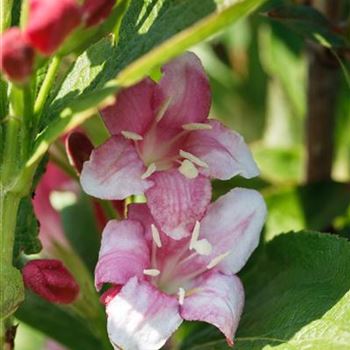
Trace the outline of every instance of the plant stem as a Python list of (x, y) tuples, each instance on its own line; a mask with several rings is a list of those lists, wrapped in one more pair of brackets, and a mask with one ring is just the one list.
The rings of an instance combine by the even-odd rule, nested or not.
[(16, 169), (17, 160), (18, 152), (18, 137), (20, 122), (16, 117), (10, 116), (7, 122), (6, 129), (6, 133), (4, 147), (4, 151), (3, 160), (1, 166), (1, 182), (4, 186), (8, 186), (11, 184), (11, 180), (14, 178), (13, 173)]
[[(16, 225), (16, 217), (19, 205), (20, 200), (20, 196), (16, 194), (10, 192), (6, 192), (1, 189), (0, 192), (0, 236), (1, 242), (0, 253), (0, 261), (5, 264), (12, 266), (12, 257), (14, 240), (14, 236)], [(3, 266), (0, 267), (2, 270)]]
[(13, 249), (15, 237), (17, 214), (20, 201), (20, 197), (17, 193), (7, 192), (1, 185), (0, 190), (0, 272), (0, 318), (1, 322), (5, 321), (6, 323), (2, 325), (1, 341), (6, 341), (8, 331), (12, 328), (10, 318), (23, 300), (24, 296), (24, 288), (21, 273), (12, 265), (13, 255)]
[(57, 56), (54, 56), (50, 64), (44, 80), (41, 86), (37, 97), (34, 106), (35, 124), (38, 125), (40, 121), (41, 114), (48, 96), (54, 81), (61, 62), (61, 58)]
[(13, 2), (13, 0), (3, 0), (1, 1), (0, 2), (0, 33), (2, 33), (10, 26), (11, 22), (11, 13)]

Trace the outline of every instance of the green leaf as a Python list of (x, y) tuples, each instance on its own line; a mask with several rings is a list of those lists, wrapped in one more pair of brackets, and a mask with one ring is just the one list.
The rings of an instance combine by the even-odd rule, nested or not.
[(95, 113), (104, 105), (109, 102), (108, 96), (115, 94), (120, 86), (124, 86), (132, 84), (146, 75), (153, 69), (197, 43), (203, 40), (241, 18), (247, 15), (266, 0), (246, 0), (238, 3), (234, 1), (224, 6), (222, 1), (205, 0), (200, 2), (189, 0), (159, 0), (154, 2), (133, 0), (123, 18), (119, 33), (120, 38), (118, 44), (113, 48), (107, 39), (96, 44), (78, 58), (51, 104), (47, 105), (44, 111), (44, 120), (50, 123), (37, 139), (32, 156), (27, 164), (28, 170), (32, 168), (46, 151), (51, 143), (64, 132), (80, 124)]
[(268, 16), (274, 20), (278, 21), (300, 34), (304, 37), (320, 44), (328, 48), (336, 48), (349, 46), (345, 36), (341, 35), (337, 29), (318, 11), (314, 8), (310, 6), (294, 5), (283, 5), (273, 9), (268, 12)]
[(91, 202), (86, 195), (82, 194), (76, 203), (66, 207), (60, 212), (62, 220), (64, 231), (72, 247), (82, 259), (91, 272), (93, 272), (97, 262), (99, 248), (101, 236), (96, 226), (95, 217)]
[[(281, 349), (292, 350), (316, 349), (321, 350), (343, 350), (348, 349), (350, 341), (350, 267), (349, 263), (350, 255), (350, 243), (346, 240), (331, 235), (305, 232), (284, 234), (279, 236), (258, 251), (242, 274), (242, 278), (246, 293), (246, 304), (235, 341), (235, 350)], [(203, 330), (185, 341), (182, 348), (188, 350), (214, 350), (229, 349), (222, 336), (211, 327), (205, 326)]]
[(18, 259), (21, 252), (22, 252), (28, 255), (33, 254), (39, 253), (42, 248), (41, 243), (38, 237), (39, 229), (39, 225), (34, 213), (31, 198), (28, 196), (21, 200), (17, 217), (17, 222), (15, 236), (14, 250), (13, 255), (14, 262), (17, 266), (19, 262)]
[(88, 328), (85, 320), (81, 318), (68, 307), (54, 305), (42, 299), (38, 296), (32, 293), (27, 291), (24, 303), (20, 307), (17, 311), (15, 316), (22, 321), (34, 328), (42, 332), (66, 346), (70, 349), (75, 350), (81, 350), (79, 349), (90, 350), (103, 349), (99, 340), (95, 335), (93, 330)]

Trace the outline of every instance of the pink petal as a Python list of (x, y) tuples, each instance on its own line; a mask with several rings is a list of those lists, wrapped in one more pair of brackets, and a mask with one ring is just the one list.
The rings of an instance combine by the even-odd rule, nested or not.
[(156, 90), (155, 97), (155, 108), (159, 110), (165, 103), (170, 103), (159, 125), (164, 128), (181, 128), (183, 124), (197, 122), (202, 122), (206, 120), (209, 113), (211, 101), (211, 96), (209, 82), (203, 67), (197, 56), (190, 52), (188, 52), (173, 60), (162, 67), (163, 76)]
[(143, 277), (143, 270), (150, 267), (150, 255), (147, 243), (144, 238), (144, 231), (142, 226), (138, 221), (128, 220), (119, 221), (113, 220), (108, 222), (103, 232), (99, 258), (95, 272), (95, 280), (96, 288), (100, 289), (104, 283), (123, 284), (127, 282), (133, 276)]
[(146, 78), (137, 84), (121, 91), (117, 96), (117, 100), (115, 104), (102, 110), (102, 117), (108, 129), (113, 136), (121, 133), (121, 131), (130, 131), (138, 134), (143, 135), (150, 125), (155, 117), (152, 102), (153, 95), (156, 84), (150, 79)]
[(194, 225), (196, 220), (200, 220), (204, 214), (211, 198), (211, 188), (210, 181), (201, 175), (194, 179), (186, 179), (176, 168), (165, 172), (158, 172), (150, 177), (154, 182), (154, 186), (146, 191), (147, 203), (154, 218), (159, 227), (170, 237), (177, 240), (188, 236)]
[(109, 337), (115, 349), (152, 350), (156, 350), (161, 348), (174, 331), (178, 328), (182, 321), (178, 311), (179, 306), (176, 298), (170, 296), (160, 291), (150, 284), (146, 282), (140, 282), (136, 278), (132, 278), (122, 289), (120, 293), (108, 304), (106, 309), (108, 317), (108, 322), (107, 326)]
[(40, 223), (40, 234), (39, 232), (40, 239), (45, 249), (49, 249), (58, 242), (61, 245), (68, 246), (68, 243), (65, 237), (59, 213), (53, 208), (49, 198), (53, 191), (70, 191), (77, 192), (79, 186), (61, 170), (53, 164), (49, 163), (44, 174), (40, 180), (35, 192), (34, 197), (32, 201), (35, 213)]
[(217, 272), (204, 274), (194, 282), (195, 292), (186, 297), (180, 311), (181, 315), (185, 320), (204, 321), (217, 327), (226, 337), (228, 344), (233, 345), (233, 337), (238, 325), (243, 308), (244, 302), (244, 292), (243, 287), (238, 277), (234, 276), (228, 276)]
[[(158, 228), (147, 204), (132, 204), (128, 206), (128, 218), (130, 219), (139, 221), (143, 225), (146, 239), (149, 244), (150, 249), (154, 249), (154, 242), (152, 236), (151, 224), (156, 226), (158, 230), (159, 236), (161, 243), (161, 248), (156, 248), (156, 265), (159, 270), (163, 272), (166, 268), (174, 269), (173, 262), (179, 254), (186, 247), (188, 247), (188, 239), (176, 240), (172, 239), (163, 232), (158, 225)], [(193, 263), (191, 266), (191, 273), (193, 270)], [(180, 280), (183, 276), (182, 275), (178, 277)], [(203, 263), (199, 266), (203, 268)]]
[(183, 149), (193, 154), (208, 164), (208, 168), (201, 168), (202, 174), (215, 178), (226, 180), (236, 175), (240, 175), (246, 178), (251, 178), (259, 175), (259, 171), (250, 151), (242, 136), (232, 130), (227, 128), (217, 121), (212, 120), (208, 123), (212, 126), (212, 130), (201, 130), (193, 131), (189, 136)]
[(214, 248), (209, 258), (214, 259), (224, 254), (228, 254), (218, 266), (221, 271), (225, 273), (237, 273), (245, 264), (251, 254), (258, 245), (260, 235), (266, 216), (266, 206), (262, 197), (257, 191), (253, 190), (239, 188), (235, 188), (220, 198), (214, 203), (210, 205), (205, 216), (201, 222), (200, 229), (200, 238), (206, 238)]
[(142, 203), (133, 203), (128, 206), (128, 210), (127, 215), (128, 219), (135, 220), (141, 223), (144, 229), (145, 237), (147, 241), (152, 241), (151, 225), (156, 223), (155, 222), (148, 207), (146, 204)]
[(101, 146), (94, 150), (90, 156), (90, 160), (84, 163), (81, 175), (81, 184), (85, 192), (96, 197), (106, 199), (123, 199), (133, 194), (141, 194), (153, 184), (149, 181), (140, 179), (146, 169), (139, 157), (132, 143), (120, 136), (114, 136)]

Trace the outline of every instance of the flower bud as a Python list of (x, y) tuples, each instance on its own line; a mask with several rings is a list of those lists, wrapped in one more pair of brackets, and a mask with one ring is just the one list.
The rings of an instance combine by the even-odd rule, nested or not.
[(89, 160), (91, 152), (93, 151), (94, 147), (88, 137), (84, 134), (80, 132), (73, 132), (67, 137), (65, 142), (66, 150), (69, 160), (70, 164), (74, 167), (79, 175), (83, 167), (83, 163)]
[(7, 75), (9, 79), (18, 82), (23, 82), (31, 75), (34, 61), (34, 51), (31, 47), (25, 40), (19, 28), (15, 27), (4, 32), (0, 37), (0, 71)]
[(27, 263), (22, 270), (23, 279), (26, 287), (43, 298), (53, 303), (68, 304), (73, 302), (77, 297), (79, 293), (79, 287), (74, 278), (70, 273), (63, 265), (61, 261), (52, 259), (40, 259), (36, 260), (33, 260)]
[(83, 18), (87, 26), (87, 27), (99, 24), (101, 22), (108, 17), (115, 3), (115, 0), (85, 0), (85, 1), (82, 8), (83, 10)]
[(27, 27), (25, 32), (28, 40), (38, 51), (44, 55), (50, 55), (58, 49), (68, 35), (80, 24), (81, 16), (80, 8), (75, 0), (61, 0), (57, 1), (51, 0), (29, 0), (29, 17)]

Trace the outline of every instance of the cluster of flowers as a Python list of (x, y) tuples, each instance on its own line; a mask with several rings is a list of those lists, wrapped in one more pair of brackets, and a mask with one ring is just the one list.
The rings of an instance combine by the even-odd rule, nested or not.
[(28, 20), (23, 31), (17, 27), (13, 27), (4, 32), (0, 38), (0, 69), (9, 79), (19, 83), (25, 82), (32, 73), (33, 69), (36, 52), (44, 56), (50, 56), (59, 48), (72, 31), (81, 25), (88, 27), (96, 25), (108, 17), (115, 3), (115, 0), (85, 0), (81, 7), (76, 0), (62, 0), (58, 1), (46, 0), (29, 0), (29, 13)]
[(240, 281), (236, 274), (244, 265), (252, 252), (257, 247), (266, 212), (265, 204), (260, 194), (253, 190), (235, 188), (211, 204), (211, 178), (227, 179), (239, 174), (249, 179), (258, 175), (258, 169), (246, 144), (240, 135), (228, 129), (217, 121), (207, 119), (211, 102), (210, 86), (204, 70), (198, 58), (193, 53), (185, 53), (164, 66), (162, 70), (163, 75), (158, 84), (149, 78), (119, 93), (116, 103), (102, 111), (102, 117), (111, 135), (110, 139), (92, 152), (88, 161), (84, 162), (81, 173), (81, 185), (88, 194), (104, 199), (120, 200), (132, 195), (145, 194), (146, 203), (128, 205), (126, 219), (109, 221), (103, 231), (99, 260), (95, 272), (95, 283), (98, 290), (105, 284), (112, 285), (102, 296), (108, 316), (108, 333), (114, 348), (150, 350), (161, 348), (183, 320), (198, 320), (213, 324), (223, 332), (229, 345), (233, 345), (233, 335), (238, 325), (244, 302), (244, 292)]
[[(258, 170), (250, 152), (241, 136), (213, 120), (208, 120), (211, 98), (209, 83), (199, 59), (193, 53), (187, 53), (163, 66), (163, 75), (158, 84), (149, 78), (119, 93), (116, 103), (100, 112), (111, 135), (109, 140), (96, 149), (81, 134), (73, 133), (67, 139), (67, 149), (70, 158), (80, 174), (82, 188), (92, 196), (110, 200), (123, 200), (132, 195), (144, 194), (148, 202), (129, 204), (125, 219), (108, 221), (103, 231), (99, 259), (95, 272), (95, 284), (99, 291), (105, 283), (110, 286), (100, 299), (105, 304), (108, 318), (108, 333), (114, 348), (149, 350), (161, 348), (183, 320), (198, 320), (213, 324), (223, 332), (229, 345), (233, 345), (233, 337), (243, 309), (244, 295), (242, 284), (236, 274), (244, 265), (257, 245), (266, 214), (265, 204), (260, 194), (253, 190), (235, 188), (211, 204), (211, 178), (228, 179), (238, 174), (250, 178), (258, 175)], [(28, 287), (50, 301), (64, 303), (73, 301), (79, 292), (69, 271), (63, 273), (62, 266), (49, 261), (31, 261), (23, 270), (24, 279)], [(58, 218), (46, 197), (55, 188), (62, 187), (63, 180), (53, 185), (47, 175), (38, 188), (34, 202), (36, 213), (43, 219), (42, 226), (51, 217), (48, 230), (58, 227)], [(55, 171), (51, 166), (48, 170), (53, 177)], [(60, 232), (55, 239), (64, 235)]]

